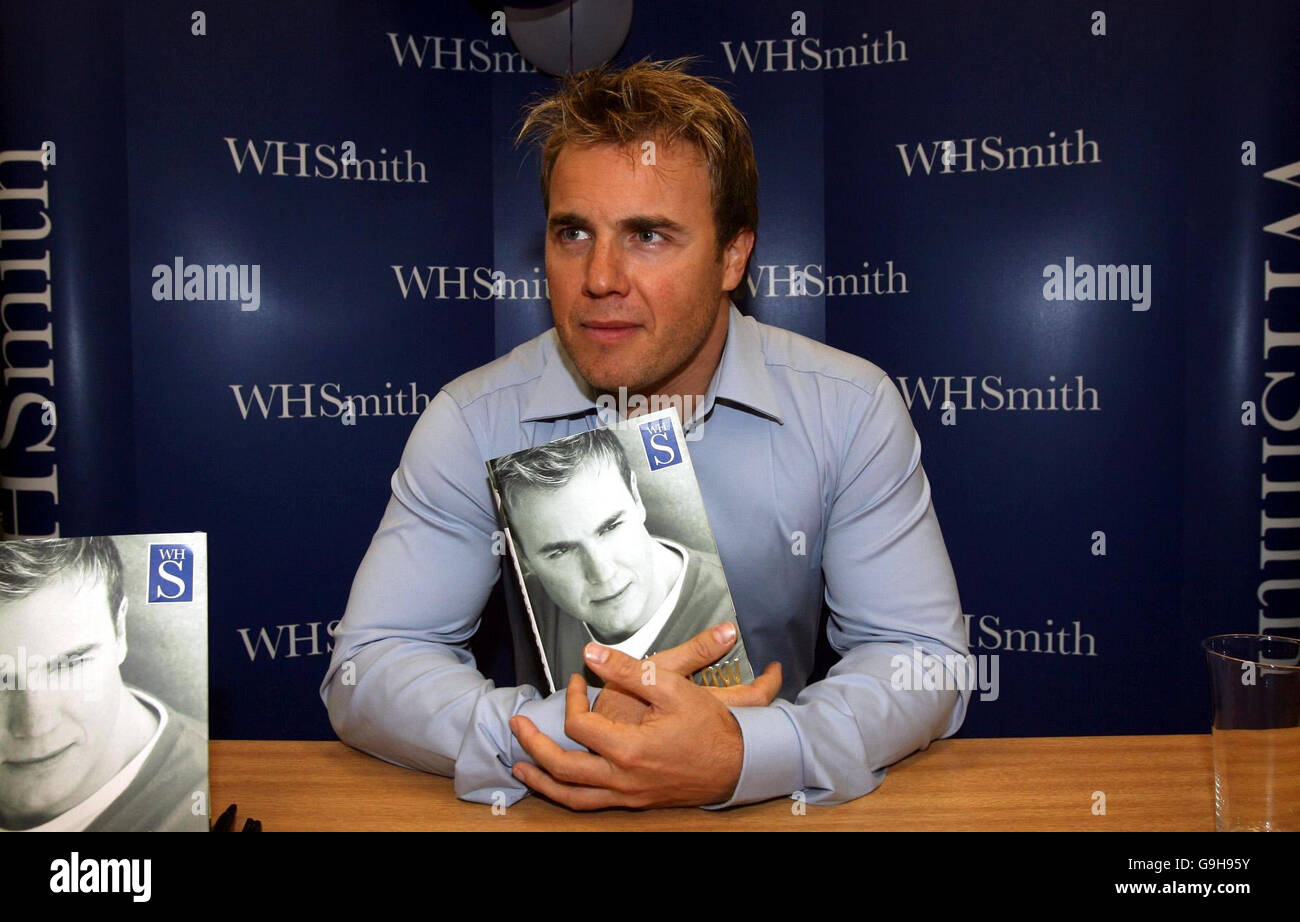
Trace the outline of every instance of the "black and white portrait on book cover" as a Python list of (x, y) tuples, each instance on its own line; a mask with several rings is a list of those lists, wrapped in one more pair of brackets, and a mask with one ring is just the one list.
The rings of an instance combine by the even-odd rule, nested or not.
[(207, 548), (204, 533), (179, 534), (13, 540), (0, 542), (0, 831), (208, 831)]
[(743, 625), (739, 624), (676, 412), (671, 408), (607, 427), (594, 429), (488, 461), (491, 484), (504, 522), (514, 575), (522, 586), (530, 623), (552, 691), (564, 687), (570, 674), (580, 671), (591, 685), (601, 684), (582, 659), (583, 648), (593, 640), (640, 659), (681, 644), (708, 627), (731, 620), (742, 634), (729, 654), (694, 675), (699, 684), (730, 685), (753, 681), (753, 672), (743, 646)]

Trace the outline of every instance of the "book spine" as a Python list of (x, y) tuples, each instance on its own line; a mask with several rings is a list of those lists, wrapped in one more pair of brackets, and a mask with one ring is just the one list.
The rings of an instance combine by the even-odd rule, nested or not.
[(549, 693), (553, 693), (557, 690), (537, 624), (520, 565), (505, 507), (493, 471), (488, 465), (489, 484), (497, 511), (498, 519), (501, 524), (509, 556), (534, 640), (541, 662)]

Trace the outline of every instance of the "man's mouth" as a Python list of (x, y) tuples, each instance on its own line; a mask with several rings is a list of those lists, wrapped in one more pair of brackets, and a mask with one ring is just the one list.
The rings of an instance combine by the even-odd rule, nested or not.
[(29, 758), (21, 758), (5, 757), (2, 763), (19, 769), (32, 768), (38, 768), (52, 763), (71, 748), (76, 743), (70, 743), (45, 755)]
[(613, 594), (599, 599), (593, 599), (591, 604), (600, 605), (616, 601), (622, 597), (630, 586), (630, 582)]
[(639, 325), (621, 321), (600, 321), (592, 320), (581, 324), (583, 332), (588, 338), (598, 343), (604, 344), (619, 343), (631, 337), (640, 329)]

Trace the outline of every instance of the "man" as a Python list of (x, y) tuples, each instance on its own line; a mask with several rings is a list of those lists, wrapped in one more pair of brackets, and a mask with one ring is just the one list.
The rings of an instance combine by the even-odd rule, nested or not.
[[(910, 419), (898, 391), (879, 368), (860, 358), (742, 316), (727, 297), (742, 281), (757, 227), (757, 173), (747, 124), (723, 92), (673, 64), (641, 63), (618, 72), (605, 69), (580, 74), (530, 109), (521, 136), (541, 138), (547, 272), (555, 329), (445, 386), (418, 421), (392, 481), (392, 499), (357, 575), (321, 693), (341, 739), (391, 761), (454, 776), (459, 796), (486, 803), (519, 798), (530, 788), (572, 808), (739, 804), (800, 792), (808, 803), (836, 803), (865, 794), (883, 781), (885, 767), (961, 726), (970, 691), (893, 689), (891, 663), (901, 655), (967, 655), (960, 604)], [(531, 684), (497, 689), (477, 672), (466, 644), (500, 569), (490, 550), (495, 523), (481, 462), (593, 427), (599, 398), (619, 389), (696, 408), (685, 429), (707, 422), (690, 452), (752, 662), (773, 664), (749, 686), (706, 690), (680, 677), (727, 650), (735, 635), (720, 627), (658, 657), (657, 682), (639, 687), (640, 662), (597, 643), (586, 647), (587, 664), (607, 683), (602, 691), (574, 676), (564, 693), (542, 697)], [(809, 685), (823, 596), (829, 606), (828, 639), (842, 657), (822, 681)]]
[[(552, 687), (577, 671), (592, 685), (604, 683), (587, 669), (582, 653), (587, 643), (595, 641), (638, 659), (686, 643), (701, 630), (735, 618), (720, 560), (714, 555), (649, 533), (645, 525), (647, 512), (622, 444), (613, 429), (600, 428), (496, 460), (491, 468), (511, 526), (514, 546), (527, 582), (532, 614), (546, 658)], [(718, 685), (719, 677), (752, 680), (741, 642), (703, 673), (701, 681)]]
[(194, 814), (195, 792), (206, 798), (207, 748), (205, 728), (145, 692), (124, 685), (119, 669), (127, 654), (125, 597), (120, 556), (110, 538), (0, 542), (0, 831), (118, 831), (207, 830), (206, 811)]

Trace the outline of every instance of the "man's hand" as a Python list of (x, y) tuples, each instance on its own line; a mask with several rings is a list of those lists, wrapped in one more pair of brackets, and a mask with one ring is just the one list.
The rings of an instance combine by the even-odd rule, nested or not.
[[(606, 684), (597, 697), (592, 711), (615, 722), (639, 724), (651, 707), (637, 692), (637, 688), (653, 680), (660, 670), (667, 670), (688, 678), (697, 671), (716, 662), (732, 649), (737, 638), (735, 626), (728, 622), (707, 628), (685, 643), (643, 660), (637, 682), (633, 687), (625, 689), (616, 685)], [(756, 683), (727, 687), (704, 686), (727, 706), (768, 706), (777, 692), (767, 693), (767, 682), (760, 686)], [(780, 665), (773, 663), (768, 668), (777, 670), (776, 691), (781, 687)], [(654, 663), (652, 671), (645, 663)]]
[(511, 729), (536, 764), (517, 762), (512, 770), (516, 778), (551, 799), (575, 809), (586, 810), (617, 806), (638, 808), (719, 803), (729, 799), (738, 781), (743, 761), (743, 741), (739, 727), (719, 692), (733, 692), (766, 704), (776, 697), (782, 683), (779, 664), (772, 664), (752, 685), (720, 690), (704, 688), (667, 669), (656, 669), (654, 683), (641, 685), (642, 662), (597, 644), (589, 644), (584, 652), (589, 667), (609, 685), (632, 690), (649, 705), (639, 724), (619, 723), (588, 709), (586, 682), (575, 673), (566, 690), (566, 734), (590, 752), (565, 751), (526, 718), (517, 715), (510, 722)]

